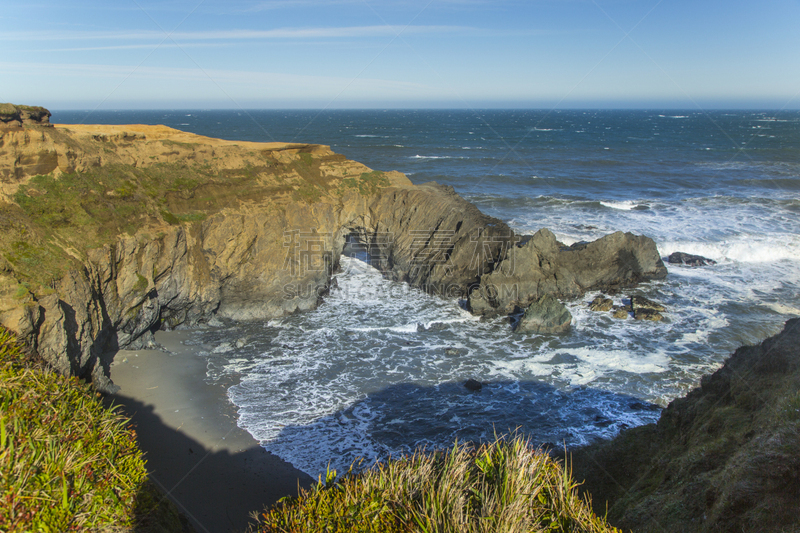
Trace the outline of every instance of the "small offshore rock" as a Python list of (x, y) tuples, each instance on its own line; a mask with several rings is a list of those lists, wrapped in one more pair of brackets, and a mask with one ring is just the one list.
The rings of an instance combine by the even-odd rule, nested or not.
[(661, 304), (640, 296), (631, 296), (631, 305), (633, 312), (634, 319), (639, 320), (660, 321), (664, 318), (660, 313), (666, 311), (665, 307)]
[(454, 356), (459, 355), (460, 351), (456, 348), (451, 347), (445, 349), (445, 354), (448, 356)]
[(634, 312), (634, 317), (636, 320), (640, 320), (659, 321), (663, 320), (663, 316), (657, 311), (649, 309), (639, 309)]
[(655, 311), (662, 312), (667, 309), (661, 304), (657, 302), (648, 299), (642, 296), (631, 296), (631, 306), (635, 315), (637, 310), (647, 309)]
[(694, 255), (682, 252), (673, 252), (668, 258), (668, 262), (671, 264), (681, 264), (694, 267), (700, 266), (715, 265), (717, 261), (697, 255)]
[(248, 339), (244, 337), (240, 338), (235, 342), (235, 347), (238, 348), (243, 348), (245, 345), (246, 347), (247, 341)]
[(565, 332), (569, 329), (572, 319), (572, 315), (564, 305), (557, 299), (549, 294), (541, 297), (538, 301), (530, 305), (527, 309), (517, 325), (516, 331), (521, 332), (530, 332), (544, 334), (553, 334)]
[(590, 310), (600, 312), (606, 312), (611, 310), (613, 306), (613, 301), (609, 298), (602, 295), (598, 295), (589, 305)]
[(468, 379), (464, 384), (465, 388), (469, 390), (474, 392), (479, 391), (482, 389), (482, 383), (478, 381), (473, 379)]
[(623, 307), (615, 306), (612, 312), (613, 318), (618, 319), (627, 319), (629, 316), (629, 310), (627, 307)]

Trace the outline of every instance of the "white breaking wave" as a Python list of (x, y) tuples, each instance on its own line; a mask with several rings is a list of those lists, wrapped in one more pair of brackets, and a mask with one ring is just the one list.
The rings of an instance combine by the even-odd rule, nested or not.
[(410, 157), (412, 159), (429, 159), (433, 160), (444, 159), (467, 159), (467, 157), (445, 156), (431, 156), (415, 155)]
[(767, 305), (772, 309), (781, 314), (790, 315), (800, 316), (800, 309), (778, 303), (772, 303)]
[(766, 263), (784, 260), (800, 261), (800, 237), (796, 236), (794, 238), (784, 235), (778, 236), (745, 236), (720, 242), (702, 242), (680, 241), (659, 243), (659, 250), (664, 257), (668, 256), (672, 253), (678, 251), (701, 256), (720, 262)]
[(635, 201), (600, 201), (600, 204), (607, 207), (615, 209), (624, 210), (630, 210), (634, 209), (638, 207), (647, 206), (644, 203)]
[[(430, 296), (401, 283), (390, 281), (365, 263), (344, 256), (337, 286), (318, 309), (261, 325), (248, 324), (197, 334), (216, 337), (205, 340), (210, 380), (239, 375), (241, 381), (227, 392), (239, 411), (239, 423), (267, 449), (315, 477), (329, 466), (343, 471), (359, 456), (369, 463), (423, 445), (446, 446), (454, 440), (490, 439), (495, 429), (501, 432), (518, 426), (540, 442), (565, 442), (571, 446), (614, 435), (622, 428), (654, 421), (660, 412), (652, 404), (662, 405), (694, 386), (701, 375), (716, 368), (734, 344), (710, 346), (708, 339), (728, 326), (725, 313), (717, 309), (727, 301), (708, 280), (707, 269), (688, 270), (692, 275), (670, 277), (672, 282), (638, 289), (646, 295), (667, 305), (667, 321), (655, 324), (626, 319), (617, 321), (608, 314), (589, 311), (586, 304), (597, 294), (566, 302), (574, 318), (571, 333), (558, 336), (515, 334), (506, 319), (481, 320), (462, 309), (457, 302)], [(469, 393), (462, 384), (469, 378), (485, 383), (481, 393)], [(623, 306), (626, 295), (615, 296), (615, 303)], [(247, 343), (231, 342), (246, 337)]]

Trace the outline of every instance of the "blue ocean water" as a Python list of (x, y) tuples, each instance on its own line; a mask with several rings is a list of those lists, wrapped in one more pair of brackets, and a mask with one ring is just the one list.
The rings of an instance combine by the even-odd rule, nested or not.
[[(234, 324), (194, 331), (192, 341), (209, 364), (209, 380), (237, 377), (227, 393), (239, 410), (239, 422), (271, 451), (315, 476), (330, 464), (342, 470), (358, 456), (370, 461), (423, 444), (448, 445), (454, 438), (479, 440), (518, 427), (539, 442), (575, 445), (616, 434), (620, 429), (657, 420), (661, 406), (695, 386), (701, 375), (713, 371), (738, 345), (754, 343), (778, 331), (786, 319), (800, 314), (800, 113), (793, 111), (585, 111), (579, 110), (399, 111), (194, 111), (53, 112), (53, 123), (158, 123), (208, 136), (253, 141), (292, 141), (324, 144), (375, 169), (403, 171), (415, 183), (434, 181), (453, 186), (460, 194), (523, 234), (547, 226), (565, 243), (594, 239), (617, 230), (649, 235), (665, 257), (675, 250), (699, 254), (718, 261), (712, 268), (669, 267), (669, 278), (640, 287), (640, 293), (668, 305), (667, 321), (656, 324), (614, 320), (585, 308), (593, 295), (567, 303), (575, 318), (570, 334), (557, 337), (513, 334), (504, 320), (481, 321), (462, 310), (456, 301), (447, 301), (386, 280), (361, 261), (346, 259), (336, 289), (316, 311), (264, 323)], [(461, 385), (470, 377), (487, 383), (479, 393), (470, 393)]]

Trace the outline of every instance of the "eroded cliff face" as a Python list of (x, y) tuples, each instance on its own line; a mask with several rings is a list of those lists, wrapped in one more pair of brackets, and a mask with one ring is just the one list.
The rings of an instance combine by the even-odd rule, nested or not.
[[(91, 378), (100, 389), (113, 387), (108, 378), (109, 359), (117, 349), (151, 346), (155, 329), (214, 322), (219, 317), (241, 320), (273, 318), (315, 307), (326, 294), (348, 236), (369, 244), (374, 264), (390, 276), (446, 297), (468, 298), (499, 265), (507, 265), (519, 239), (503, 222), (484, 215), (449, 188), (433, 184), (414, 186), (401, 173), (374, 171), (318, 145), (234, 142), (202, 137), (159, 126), (69, 126), (0, 128), (0, 323), (19, 333), (61, 372)], [(559, 267), (551, 272), (540, 260), (526, 267), (542, 292), (554, 288), (559, 295), (574, 295), (593, 284), (580, 282), (569, 287), (540, 280), (589, 279), (597, 264), (617, 264), (622, 250), (645, 258), (599, 277), (622, 284), (662, 275), (663, 265), (651, 240), (641, 237), (640, 251), (631, 251), (628, 237), (620, 246), (595, 245), (590, 254), (574, 252), (572, 261), (557, 259)], [(509, 304), (487, 303), (493, 312), (505, 312)], [(551, 253), (538, 246), (536, 254)]]
[[(433, 185), (416, 188), (399, 172), (377, 172), (316, 145), (269, 143), (237, 143), (200, 137), (157, 126), (59, 126), (55, 128), (10, 129), (2, 132), (3, 204), (0, 209), (3, 268), (0, 277), (0, 322), (21, 334), (61, 372), (92, 378), (100, 388), (108, 388), (108, 359), (116, 349), (151, 346), (155, 329), (212, 322), (218, 317), (241, 320), (273, 318), (315, 307), (326, 293), (348, 236), (355, 233), (366, 242), (380, 243), (385, 269), (397, 278), (463, 293), (499, 254), (502, 243), (489, 243), (488, 253), (472, 258), (494, 234), (512, 235), (505, 225), (481, 214), (451, 190)], [(440, 269), (446, 262), (467, 267)], [(432, 234), (446, 235), (452, 246)], [(432, 260), (434, 253), (447, 260)]]

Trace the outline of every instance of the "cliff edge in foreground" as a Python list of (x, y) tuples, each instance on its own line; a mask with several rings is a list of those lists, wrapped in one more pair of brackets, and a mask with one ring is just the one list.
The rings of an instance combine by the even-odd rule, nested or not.
[(738, 348), (718, 371), (703, 378), (701, 386), (682, 398), (674, 400), (663, 412), (658, 423), (627, 430), (614, 439), (584, 449), (574, 455), (575, 479), (587, 479), (583, 489), (592, 494), (598, 512), (605, 511), (604, 502), (609, 501), (608, 516), (610, 523), (639, 532), (674, 532), (759, 531), (800, 532), (800, 318), (787, 321), (783, 332), (756, 345)]

